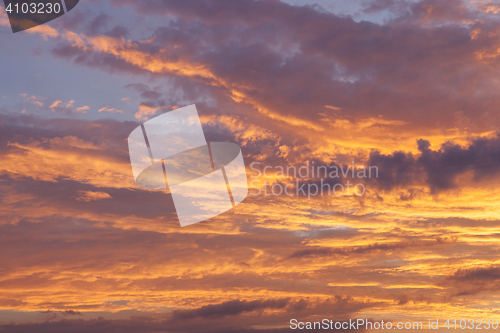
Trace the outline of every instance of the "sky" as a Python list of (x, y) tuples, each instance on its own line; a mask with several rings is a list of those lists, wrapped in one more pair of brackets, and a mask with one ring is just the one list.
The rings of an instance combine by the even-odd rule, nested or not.
[[(306, 321), (364, 319), (398, 322), (439, 321), (441, 331), (446, 319), (500, 320), (500, 135), (500, 3), (487, 0), (361, 0), (357, 1), (153, 0), (82, 0), (72, 11), (47, 24), (13, 35), (3, 6), (0, 11), (0, 332), (254, 332), (269, 333), (290, 331), (290, 320)], [(241, 147), (249, 181), (256, 180), (247, 198), (233, 209), (205, 221), (181, 228), (170, 192), (140, 188), (135, 184), (128, 153), (127, 136), (140, 124), (166, 112), (195, 103), (207, 141), (234, 142)], [(264, 167), (304, 166), (308, 163), (329, 167), (377, 168), (376, 177), (329, 179), (332, 186), (349, 180), (363, 185), (364, 195), (349, 190), (339, 195), (265, 195), (266, 183), (278, 186), (296, 182), (311, 187), (322, 183), (316, 175), (297, 180), (277, 173), (260, 174)]]

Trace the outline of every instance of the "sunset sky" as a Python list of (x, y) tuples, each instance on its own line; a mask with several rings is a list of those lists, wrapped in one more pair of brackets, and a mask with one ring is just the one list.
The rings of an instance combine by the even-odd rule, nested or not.
[[(500, 319), (500, 2), (485, 0), (320, 0), (188, 0), (82, 0), (75, 9), (50, 23), (13, 34), (3, 5), (0, 11), (0, 332), (94, 332), (98, 333), (167, 332), (288, 332), (291, 318), (303, 321), (365, 318), (395, 322), (458, 319)], [(378, 177), (356, 180), (366, 187), (365, 195), (281, 196), (254, 195), (257, 189), (232, 210), (209, 220), (181, 228), (169, 191), (142, 189), (135, 184), (126, 143), (130, 132), (145, 121), (163, 113), (195, 103), (207, 141), (234, 142), (241, 147), (249, 178), (281, 185), (293, 181), (284, 177), (260, 177), (248, 166), (300, 166), (312, 161), (318, 165), (333, 166), (378, 167)], [(304, 184), (318, 184), (319, 178), (301, 179)]]

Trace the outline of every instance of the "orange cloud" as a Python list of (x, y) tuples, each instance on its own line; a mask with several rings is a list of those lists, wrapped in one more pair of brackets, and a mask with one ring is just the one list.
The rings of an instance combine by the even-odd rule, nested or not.
[(125, 111), (114, 108), (106, 107), (104, 107), (100, 109), (99, 108), (98, 112), (109, 112), (124, 113), (124, 112)]
[(85, 191), (80, 191), (80, 196), (76, 198), (76, 200), (89, 202), (90, 201), (94, 201), (113, 198), (107, 193), (103, 192)]

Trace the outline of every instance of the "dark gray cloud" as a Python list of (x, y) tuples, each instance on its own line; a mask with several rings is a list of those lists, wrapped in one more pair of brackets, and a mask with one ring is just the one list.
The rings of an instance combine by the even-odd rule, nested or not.
[(483, 267), (476, 267), (465, 269), (460, 269), (445, 279), (442, 285), (448, 284), (453, 287), (453, 296), (469, 296), (487, 292), (495, 292), (500, 290), (500, 267), (496, 265)]
[(308, 257), (325, 257), (339, 255), (363, 254), (369, 252), (382, 252), (380, 251), (389, 252), (396, 251), (408, 248), (423, 249), (430, 247), (441, 246), (449, 244), (453, 244), (453, 240), (440, 239), (439, 237), (436, 241), (410, 240), (404, 242), (392, 243), (377, 243), (364, 246), (346, 247), (341, 247), (337, 248), (333, 247), (320, 247), (296, 251), (291, 254), (290, 259)]
[(500, 173), (500, 137), (473, 139), (467, 147), (449, 142), (444, 143), (437, 150), (433, 150), (428, 141), (420, 139), (417, 143), (420, 154), (415, 156), (410, 153), (400, 152), (395, 152), (387, 156), (376, 151), (371, 153), (367, 165), (378, 166), (379, 170), (379, 177), (366, 180), (378, 185), (383, 189), (389, 190), (395, 188), (427, 183), (433, 193), (445, 190), (452, 189), (471, 184), (457, 184), (457, 177), (467, 172), (473, 172), (473, 178), (468, 181), (477, 182), (486, 179), (492, 179)]
[(290, 300), (288, 299), (280, 299), (278, 300), (263, 300), (245, 301), (235, 300), (226, 302), (219, 304), (202, 306), (201, 308), (193, 310), (179, 310), (172, 312), (173, 320), (188, 320), (193, 318), (202, 317), (216, 318), (228, 316), (234, 316), (246, 312), (250, 312), (267, 309), (284, 309), (289, 304)]
[(65, 315), (82, 315), (81, 312), (73, 310), (68, 310), (61, 312)]
[(389, 190), (395, 187), (401, 187), (409, 185), (413, 183), (420, 173), (421, 171), (416, 164), (416, 159), (412, 154), (403, 152), (395, 152), (390, 155), (384, 155), (377, 151), (375, 151), (370, 154), (368, 166), (377, 166), (379, 170), (378, 178), (370, 179), (368, 181), (376, 182), (383, 189)]
[(105, 27), (110, 24), (110, 21), (112, 21), (112, 17), (106, 14), (102, 13), (98, 15), (92, 18), (92, 19), (88, 26), (87, 25), (86, 33), (92, 36), (97, 35), (104, 32)]
[[(380, 25), (364, 21), (356, 22), (348, 17), (342, 17), (307, 6), (297, 7), (275, 1), (257, 1), (247, 0), (235, 2), (199, 0), (188, 5), (174, 1), (160, 1), (150, 0), (140, 4), (130, 1), (119, 1), (120, 6), (133, 6), (138, 12), (175, 18), (149, 36), (151, 42), (134, 44), (137, 50), (170, 62), (182, 61), (200, 64), (230, 85), (243, 88), (245, 94), (258, 103), (282, 115), (292, 115), (319, 123), (326, 104), (344, 108), (343, 116), (349, 119), (377, 115), (392, 119), (407, 120), (419, 126), (440, 126), (449, 122), (459, 110), (476, 126), (490, 129), (500, 124), (492, 116), (499, 99), (491, 88), (495, 78), (491, 69), (495, 62), (487, 66), (476, 59), (477, 53), (494, 46), (495, 38), (471, 40), (471, 32), (475, 29), (494, 32), (499, 23), (489, 16), (467, 26), (461, 23), (466, 19), (473, 21), (480, 15), (466, 8), (460, 1), (441, 1), (427, 0), (406, 6), (408, 10), (396, 20)], [(58, 55), (74, 59), (75, 63), (116, 71), (143, 73), (149, 72), (127, 63), (113, 55), (78, 49), (62, 42), (54, 51)], [(220, 98), (229, 100), (229, 92), (225, 87), (211, 86), (211, 79), (193, 78), (220, 104)], [(180, 81), (182, 75), (173, 72), (152, 75)], [(199, 96), (199, 89), (192, 86), (186, 92), (187, 96)], [(422, 19), (437, 20), (442, 24), (422, 26)], [(247, 115), (241, 105), (235, 112)]]
[[(101, 319), (90, 321), (76, 320), (54, 321), (41, 324), (32, 324), (6, 325), (0, 326), (0, 332), (13, 333), (26, 333), (30, 332), (49, 333), (64, 333), (68, 332), (81, 333), (95, 332), (96, 333), (133, 333), (137, 332), (154, 333), (175, 333), (179, 332), (208, 333), (277, 333), (290, 332), (290, 328), (279, 328), (269, 329), (241, 327), (235, 324), (231, 325), (217, 325), (197, 324), (177, 326), (173, 326), (169, 323), (153, 322), (144, 319), (128, 320), (112, 320)], [(320, 332), (324, 330), (308, 330), (308, 332)], [(356, 331), (361, 332), (365, 331), (361, 329)], [(339, 330), (345, 332), (349, 330)]]
[(461, 282), (470, 281), (479, 281), (496, 280), (500, 280), (500, 267), (496, 266), (489, 267), (484, 267), (467, 269), (463, 269), (459, 270), (452, 275), (449, 279)]

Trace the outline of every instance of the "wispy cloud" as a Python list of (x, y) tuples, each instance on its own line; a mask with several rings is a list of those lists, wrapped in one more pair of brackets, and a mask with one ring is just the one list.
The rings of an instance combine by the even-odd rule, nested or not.
[[(294, 6), (281, 1), (147, 1), (111, 0), (111, 7), (90, 2), (23, 37), (41, 41), (56, 61), (85, 77), (104, 73), (119, 83), (110, 98), (99, 81), (90, 87), (82, 80), (80, 93), (69, 96), (62, 88), (52, 98), (29, 87), (6, 98), (0, 108), (0, 250), (3, 254), (0, 277), (1, 331), (24, 332), (40, 331), (207, 332), (285, 332), (291, 316), (308, 320), (326, 317), (335, 320), (366, 317), (388, 320), (480, 316), (492, 319), (496, 314), (499, 286), (498, 259), (500, 155), (497, 87), (499, 28), (496, 5), (487, 1), (364, 1), (354, 4), (355, 18), (313, 6)], [(308, 200), (300, 196), (250, 196), (233, 210), (188, 228), (180, 228), (170, 193), (135, 187), (125, 138), (139, 123), (173, 109), (196, 102), (208, 141), (231, 141), (240, 144), (247, 166), (256, 161), (267, 167), (301, 165), (308, 160), (324, 166), (377, 165), (379, 178), (362, 180), (367, 190), (365, 195), (322, 196)], [(286, 181), (286, 176), (268, 177), (270, 185)], [(387, 18), (383, 24), (366, 21), (372, 16)], [(307, 177), (302, 184), (318, 184), (318, 177)], [(0, 25), (7, 26), (4, 10), (0, 8)], [(68, 75), (64, 70), (51, 72), (54, 78)]]

